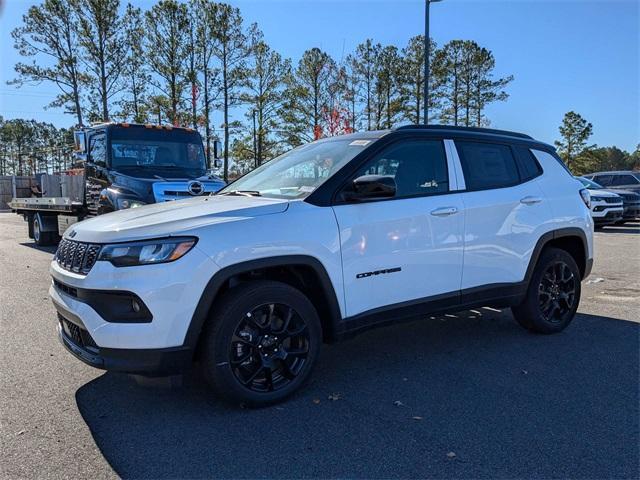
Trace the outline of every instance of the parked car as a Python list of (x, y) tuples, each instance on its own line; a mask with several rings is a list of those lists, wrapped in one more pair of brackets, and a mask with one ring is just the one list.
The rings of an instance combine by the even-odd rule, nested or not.
[(600, 172), (584, 175), (585, 178), (592, 180), (606, 188), (613, 189), (621, 189), (636, 192), (640, 192), (640, 172), (628, 171), (612, 171), (608, 172)]
[(596, 227), (600, 227), (617, 223), (623, 220), (624, 210), (623, 198), (619, 194), (606, 190), (598, 184), (584, 177), (575, 177), (590, 191), (591, 197), (591, 214)]
[(196, 361), (217, 393), (228, 400), (255, 406), (281, 401), (300, 387), (310, 375), (322, 342), (334, 342), (375, 326), (416, 318), (428, 321), (428, 315), (487, 305), (511, 309), (517, 322), (531, 332), (547, 334), (563, 331), (574, 317), (580, 299), (581, 281), (590, 274), (593, 260), (593, 223), (589, 209), (589, 192), (570, 174), (552, 147), (523, 134), (497, 130), (438, 126), (408, 126), (386, 131), (364, 132), (324, 139), (296, 148), (254, 170), (213, 195), (117, 211), (78, 223), (66, 231), (49, 270), (53, 278), (50, 294), (59, 316), (59, 339), (79, 359), (98, 368), (151, 375), (179, 371)]

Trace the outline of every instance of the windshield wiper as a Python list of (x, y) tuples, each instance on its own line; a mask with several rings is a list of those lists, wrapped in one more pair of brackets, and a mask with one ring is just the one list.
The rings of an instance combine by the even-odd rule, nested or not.
[(259, 191), (247, 190), (233, 190), (226, 192), (218, 193), (218, 195), (228, 195), (247, 196), (261, 196), (261, 194)]

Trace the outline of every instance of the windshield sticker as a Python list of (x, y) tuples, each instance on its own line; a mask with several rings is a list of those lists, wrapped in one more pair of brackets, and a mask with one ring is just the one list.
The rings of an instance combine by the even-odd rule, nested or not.
[(353, 146), (364, 146), (368, 145), (371, 141), (369, 140), (354, 140), (348, 145)]

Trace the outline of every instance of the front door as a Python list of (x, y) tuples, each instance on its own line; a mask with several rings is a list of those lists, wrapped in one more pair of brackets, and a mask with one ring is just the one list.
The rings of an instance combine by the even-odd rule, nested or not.
[(365, 202), (336, 204), (333, 208), (339, 225), (345, 290), (346, 314), (351, 317), (380, 307), (417, 301), (445, 293), (456, 295), (460, 287), (462, 271), (463, 245), (462, 235), (464, 214), (460, 194), (451, 192), (455, 178), (449, 165), (442, 140), (413, 138), (398, 141), (386, 147), (366, 163), (353, 178), (366, 174), (387, 175), (394, 178), (396, 183), (396, 197)]

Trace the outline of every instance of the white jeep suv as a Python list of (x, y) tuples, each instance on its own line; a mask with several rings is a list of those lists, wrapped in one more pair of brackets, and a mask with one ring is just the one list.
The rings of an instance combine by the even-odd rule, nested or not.
[(66, 232), (51, 265), (52, 284), (50, 294), (59, 315), (59, 337), (66, 348), (78, 358), (98, 368), (151, 375), (176, 372), (196, 361), (219, 396), (251, 406), (277, 402), (296, 390), (310, 374), (322, 342), (332, 342), (379, 324), (419, 318), (426, 322), (429, 314), (481, 306), (511, 307), (516, 320), (533, 333), (561, 332), (573, 319), (580, 299), (581, 282), (592, 270), (593, 246), (588, 192), (567, 171), (553, 148), (522, 134), (486, 129), (408, 126), (389, 131), (366, 132), (319, 140), (295, 149), (267, 163), (213, 195), (119, 211), (80, 222)]

